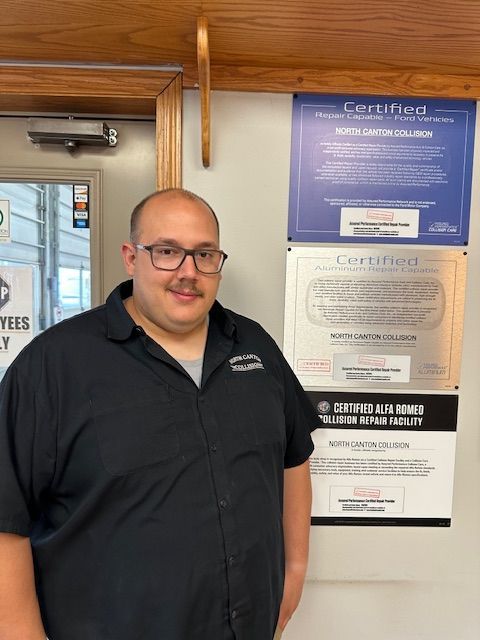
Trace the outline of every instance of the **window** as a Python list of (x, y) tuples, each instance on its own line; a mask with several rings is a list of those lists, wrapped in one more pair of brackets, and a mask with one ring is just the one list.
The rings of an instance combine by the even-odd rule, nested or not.
[[(90, 229), (73, 227), (73, 184), (36, 184), (0, 182), (0, 199), (10, 200), (11, 222), (11, 242), (0, 243), (0, 266), (33, 266), (33, 335), (64, 319), (91, 308)], [(0, 378), (4, 368), (0, 365)]]

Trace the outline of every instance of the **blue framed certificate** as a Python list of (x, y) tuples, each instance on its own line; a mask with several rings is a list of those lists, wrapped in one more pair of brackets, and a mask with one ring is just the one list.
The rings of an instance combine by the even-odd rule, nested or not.
[(448, 245), (467, 245), (469, 223), (476, 107), (475, 101), (353, 96), (328, 96), (309, 94), (296, 94), (293, 99), (292, 137), (288, 234), (290, 241), (311, 242), (364, 242)]

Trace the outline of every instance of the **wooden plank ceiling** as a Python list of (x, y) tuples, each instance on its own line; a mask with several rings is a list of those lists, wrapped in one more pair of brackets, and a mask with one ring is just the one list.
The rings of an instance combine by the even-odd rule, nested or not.
[[(0, 71), (2, 62), (25, 63), (26, 69), (4, 68), (0, 75), (0, 92), (15, 81), (24, 87), (24, 98), (46, 70), (27, 68), (31, 62), (131, 65), (182, 65), (184, 69), (183, 83), (186, 88), (197, 86), (196, 33), (198, 16), (205, 16), (208, 20), (212, 89), (249, 91), (343, 93), (464, 97), (480, 98), (480, 3), (476, 0), (398, 0), (263, 0), (256, 2), (244, 0), (76, 0), (0, 0)], [(121, 90), (121, 76), (110, 81), (110, 91), (104, 91), (106, 103)], [(156, 72), (159, 91), (175, 76)], [(62, 72), (62, 82), (68, 84), (68, 73)]]

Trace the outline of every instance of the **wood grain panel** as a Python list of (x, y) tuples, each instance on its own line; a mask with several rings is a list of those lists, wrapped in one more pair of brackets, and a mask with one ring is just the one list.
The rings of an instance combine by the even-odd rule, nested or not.
[(210, 27), (210, 50), (212, 63), (220, 65), (318, 69), (380, 70), (461, 74), (473, 74), (480, 69), (480, 3), (472, 0), (423, 0), (399, 0), (395, 2), (374, 0), (294, 0), (240, 0), (236, 2), (229, 0), (139, 0), (133, 2), (110, 0), (21, 0), (0, 0), (0, 59), (70, 61), (159, 64), (170, 63), (195, 64), (196, 20), (200, 14), (208, 19)]
[(120, 0), (2, 0), (0, 4), (2, 11), (0, 21), (1, 25), (21, 25), (36, 24), (44, 26), (50, 24), (69, 24), (73, 27), (77, 24), (107, 25), (142, 22), (146, 24), (154, 22), (167, 25), (174, 29), (192, 15), (197, 16), (200, 12), (203, 4), (201, 0)]
[(211, 89), (210, 76), (210, 61), (209, 50), (208, 27), (208, 21), (204, 16), (200, 16), (197, 22), (197, 62), (199, 82), (201, 114), (202, 163), (205, 168), (210, 167), (210, 135), (211, 131), (210, 120), (210, 93)]
[(178, 74), (161, 94), (157, 98), (156, 140), (157, 154), (157, 189), (162, 189), (182, 186), (182, 75)]
[(171, 72), (115, 69), (102, 69), (94, 68), (86, 69), (62, 67), (49, 68), (45, 67), (2, 67), (0, 62), (0, 91), (7, 94), (11, 93), (20, 95), (39, 95), (46, 94), (62, 96), (97, 96), (110, 97), (114, 96), (123, 97), (154, 97), (164, 89), (177, 74), (177, 70)]
[(458, 73), (465, 68), (478, 68), (480, 61), (480, 3), (462, 0), (453, 3), (448, 0), (425, 1), (401, 0), (394, 2), (371, 0), (318, 1), (312, 0), (264, 0), (259, 3), (244, 1), (232, 3), (205, 0), (203, 9), (209, 20), (211, 41), (211, 58), (215, 64), (231, 64), (233, 51), (237, 65), (269, 67), (334, 69), (339, 68), (366, 70), (403, 68), (413, 70), (424, 69)]
[[(303, 92), (330, 94), (340, 94), (357, 93), (367, 95), (404, 95), (430, 97), (471, 98), (476, 99), (480, 98), (480, 74), (472, 75), (464, 75), (421, 73), (394, 71), (364, 72), (355, 70), (321, 71), (314, 69), (283, 69), (252, 67), (238, 67), (211, 65), (211, 90), (223, 90), (288, 93)], [(184, 87), (189, 88), (196, 88), (196, 69), (187, 66), (184, 71)]]
[(0, 94), (0, 112), (15, 112), (30, 115), (48, 113), (63, 115), (87, 115), (130, 116), (142, 116), (154, 119), (156, 111), (156, 102), (155, 98), (130, 99), (126, 98), (104, 98), (75, 96), (75, 98), (70, 97), (35, 95), (37, 96), (25, 95), (20, 96)]
[(20, 60), (97, 62), (158, 64), (179, 63), (183, 59), (195, 61), (196, 53), (196, 17), (201, 13), (201, 2), (197, 0), (187, 0), (179, 2), (153, 0), (149, 1), (139, 0), (133, 2), (110, 0), (24, 0), (17, 2), (10, 0), (0, 0), (0, 59)]
[(154, 116), (156, 111), (156, 98), (178, 73), (177, 69), (171, 72), (145, 70), (97, 69), (26, 67), (4, 67), (0, 66), (0, 109), (8, 111), (14, 110), (39, 112), (52, 110), (70, 113), (111, 113)]
[[(196, 67), (196, 20), (201, 14), (208, 19), (210, 60), (212, 65), (212, 88), (257, 91), (311, 91), (381, 93), (466, 97), (478, 97), (478, 76), (480, 72), (480, 2), (473, 0), (398, 0), (394, 3), (386, 0), (262, 0), (138, 0), (132, 3), (125, 0), (0, 0), (0, 60), (101, 62), (123, 64), (159, 64), (176, 63), (184, 65), (186, 86), (194, 86), (198, 79)], [(57, 77), (60, 96), (74, 95), (74, 88), (67, 77)], [(115, 80), (105, 79), (106, 97), (120, 96), (114, 88)], [(41, 95), (39, 74), (32, 78), (31, 91), (33, 95)], [(15, 70), (19, 83), (29, 86), (30, 78)]]

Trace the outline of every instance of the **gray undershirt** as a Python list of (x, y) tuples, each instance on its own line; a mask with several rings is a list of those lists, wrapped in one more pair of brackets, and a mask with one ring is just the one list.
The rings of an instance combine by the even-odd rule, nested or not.
[(198, 388), (200, 388), (203, 368), (203, 354), (200, 358), (193, 360), (185, 360), (177, 359), (177, 362), (181, 365), (194, 381)]
[[(190, 376), (197, 386), (200, 389), (203, 369), (203, 365), (204, 353), (200, 358), (193, 360), (185, 360), (177, 359), (177, 361), (185, 370)], [(207, 330), (209, 326), (209, 314), (206, 319)]]

